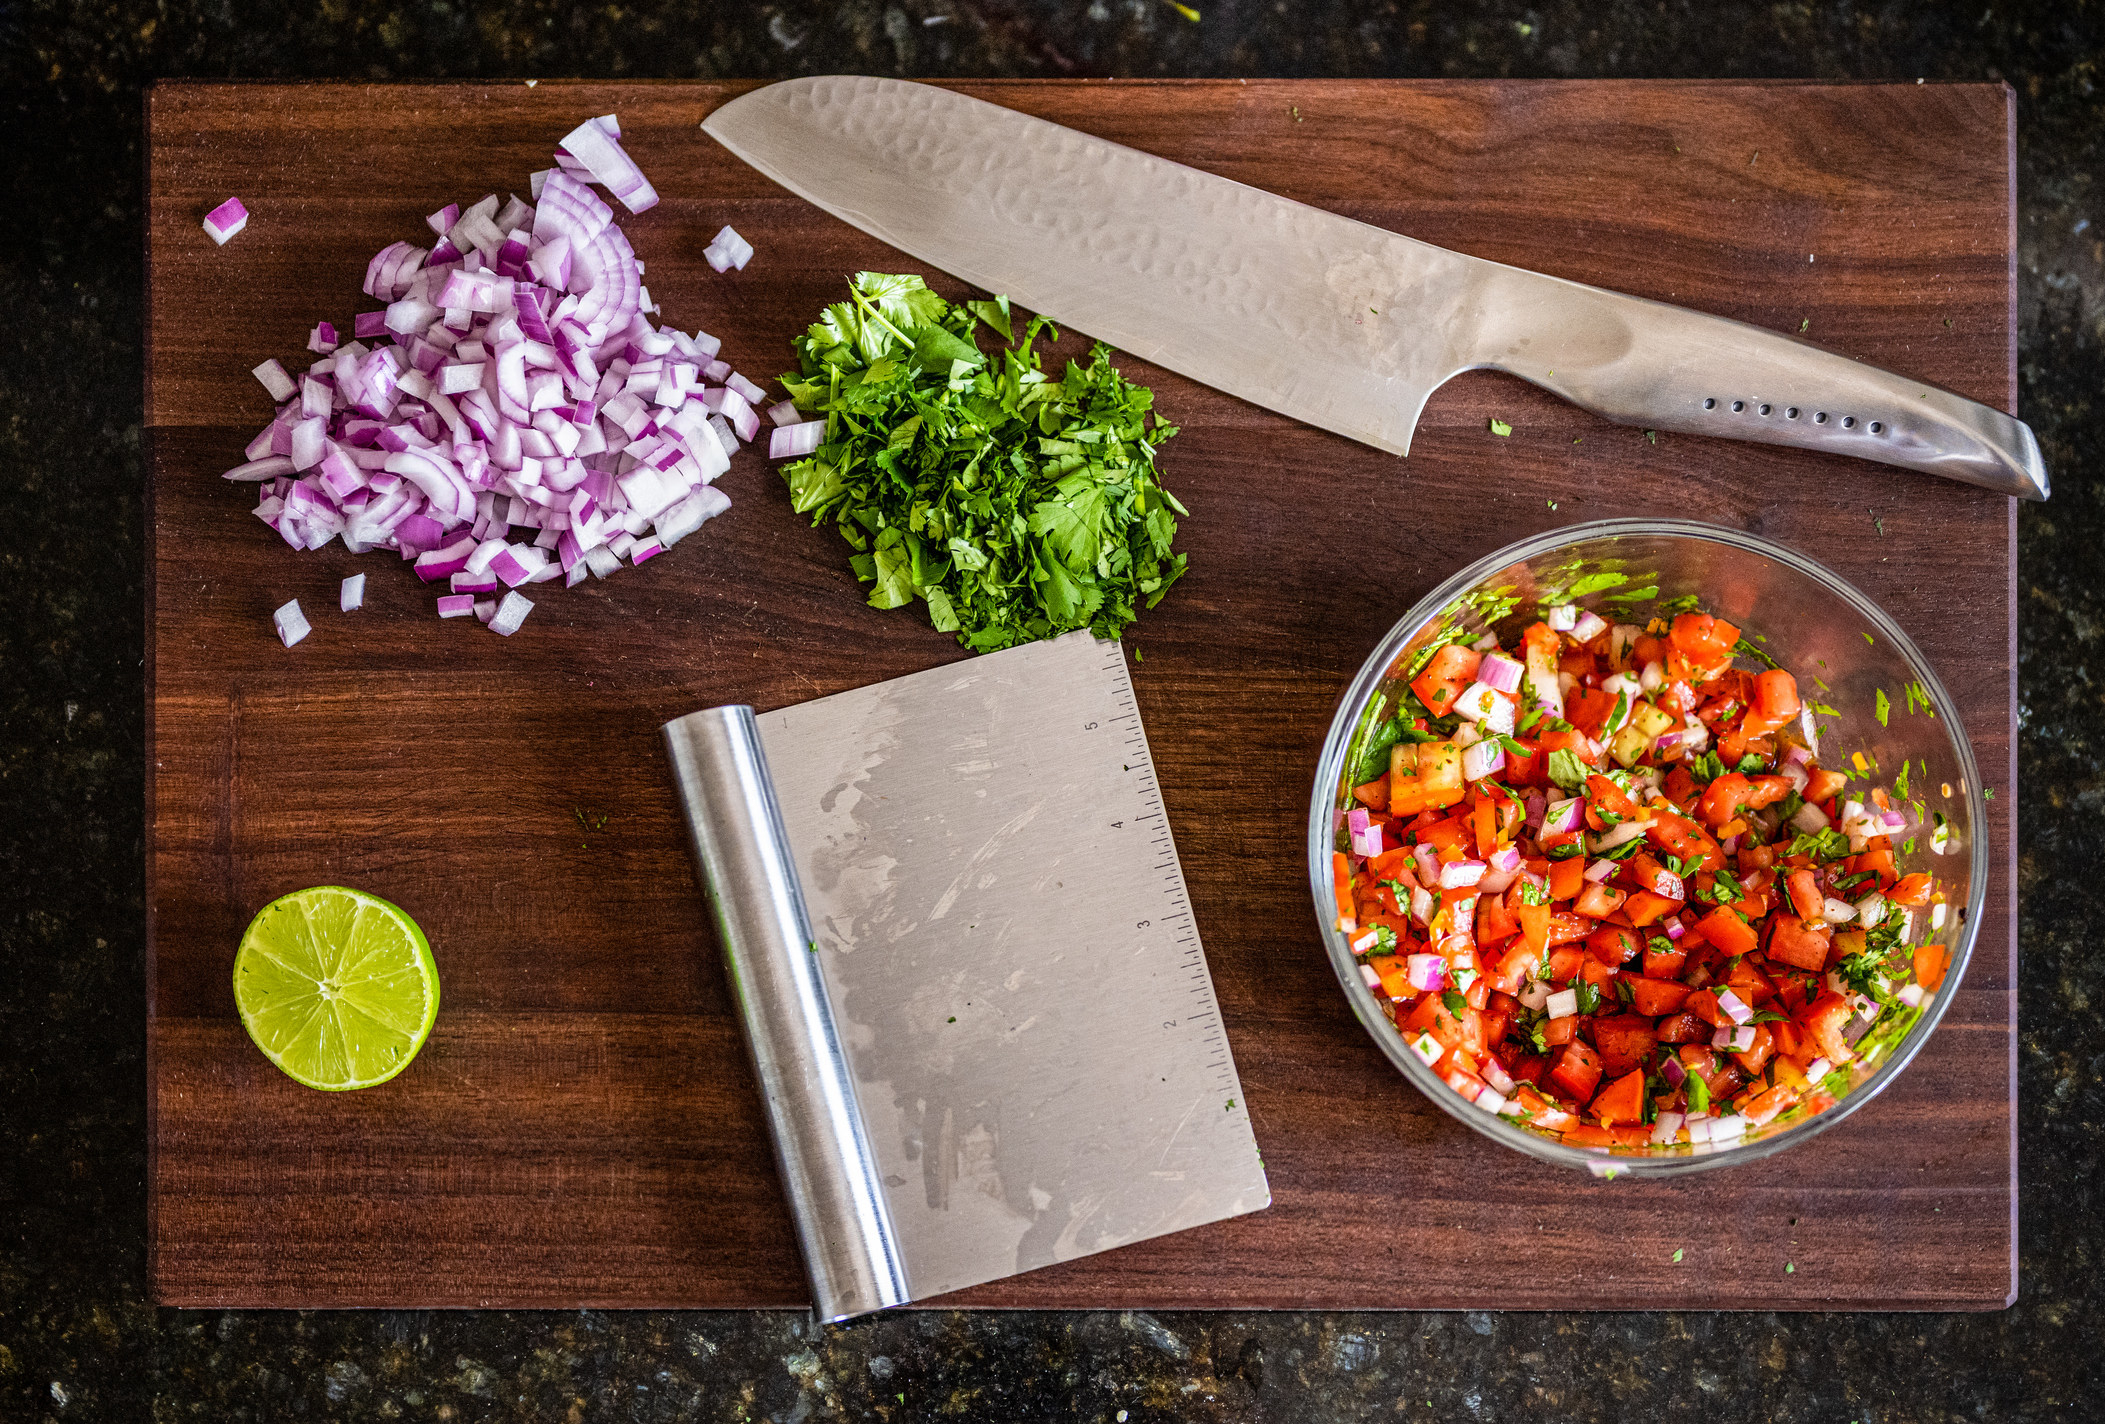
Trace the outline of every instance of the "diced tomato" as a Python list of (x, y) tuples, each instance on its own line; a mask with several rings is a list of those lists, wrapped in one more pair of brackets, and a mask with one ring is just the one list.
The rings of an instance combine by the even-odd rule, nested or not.
[(1622, 908), (1634, 927), (1642, 927), (1651, 925), (1668, 915), (1678, 912), (1685, 902), (1677, 899), (1669, 899), (1646, 890), (1640, 890), (1631, 896)]
[(1655, 1029), (1660, 1042), (1671, 1044), (1707, 1043), (1713, 1035), (1713, 1027), (1694, 1014), (1683, 1012), (1660, 1020)]
[(1611, 1083), (1593, 1103), (1594, 1113), (1602, 1124), (1611, 1126), (1620, 1123), (1634, 1123), (1642, 1120), (1644, 1108), (1644, 1072), (1639, 1069), (1633, 1069)]
[(1796, 1087), (1780, 1084), (1757, 1093), (1753, 1092), (1734, 1103), (1739, 1112), (1758, 1125), (1764, 1124), (1796, 1102), (1800, 1092)]
[(1354, 798), (1371, 810), (1382, 811), (1388, 809), (1389, 781), (1385, 776), (1353, 788)]
[(1461, 750), (1451, 742), (1433, 741), (1418, 743), (1398, 743), (1391, 752), (1389, 809), (1396, 815), (1414, 815), (1422, 811), (1453, 805), (1461, 800), (1465, 792)]
[(1798, 1013), (1796, 1020), (1822, 1054), (1838, 1065), (1851, 1061), (1855, 1056), (1842, 1031), (1853, 1014), (1848, 1002), (1839, 994), (1827, 990)]
[(1664, 795), (1678, 807), (1687, 808), (1698, 798), (1702, 789), (1685, 766), (1677, 763), (1668, 773), (1663, 786)]
[[(1515, 993), (1540, 961), (1541, 951), (1529, 946), (1524, 932), (1521, 937), (1511, 942), (1497, 962), (1491, 976), (1496, 988), (1508, 994)], [(1525, 915), (1529, 907), (1523, 907), (1521, 914)]]
[(1613, 712), (1617, 699), (1615, 695), (1596, 689), (1575, 689), (1567, 701), (1566, 719), (1578, 730), (1597, 740), (1601, 740), (1607, 719)]
[(1791, 872), (1787, 879), (1788, 893), (1793, 907), (1798, 915), (1805, 920), (1816, 920), (1823, 911), (1825, 897), (1819, 888), (1817, 876), (1809, 868)]
[(1674, 647), (1696, 666), (1712, 666), (1729, 657), (1742, 632), (1732, 624), (1703, 613), (1683, 613), (1674, 618), (1669, 636)]
[(1641, 976), (1628, 976), (1624, 981), (1631, 990), (1631, 1006), (1637, 1013), (1654, 1017), (1671, 1015), (1680, 1011), (1692, 992), (1687, 987), (1673, 980)]
[(1562, 1140), (1570, 1146), (1610, 1148), (1619, 1144), (1620, 1138), (1616, 1132), (1608, 1128), (1582, 1122), (1563, 1131)]
[(1721, 906), (1704, 917), (1700, 924), (1709, 941), (1728, 954), (1741, 954), (1750, 952), (1758, 946), (1758, 935), (1754, 928), (1731, 909)]
[(1913, 957), (1913, 970), (1916, 981), (1928, 993), (1935, 993), (1941, 986), (1949, 965), (1949, 951), (1943, 944), (1930, 943), (1916, 947)]
[(1574, 856), (1566, 859), (1552, 862), (1548, 873), (1549, 893), (1553, 900), (1568, 900), (1580, 894), (1586, 885), (1584, 877), (1585, 863), (1584, 856)]
[(1774, 1039), (1768, 1025), (1756, 1025), (1754, 1029), (1754, 1042), (1748, 1049), (1734, 1050), (1732, 1056), (1742, 1069), (1751, 1076), (1759, 1074), (1774, 1050)]
[(1398, 867), (1410, 865), (1414, 859), (1413, 849), (1408, 846), (1398, 846), (1370, 859), (1367, 863), (1367, 870), (1376, 880), (1395, 876)]
[(1903, 876), (1887, 892), (1887, 898), (1893, 902), (1904, 906), (1919, 907), (1928, 904), (1932, 887), (1931, 876), (1921, 873)]
[(1574, 1039), (1565, 1044), (1553, 1060), (1548, 1076), (1550, 1083), (1582, 1105), (1590, 1099), (1602, 1076), (1602, 1068), (1598, 1056), (1582, 1041)]
[(1687, 890), (1684, 880), (1670, 871), (1648, 849), (1641, 849), (1624, 864), (1623, 876), (1633, 885), (1660, 898), (1676, 901), (1686, 900)]
[(1642, 951), (1642, 940), (1634, 929), (1622, 926), (1606, 925), (1590, 934), (1587, 941), (1588, 950), (1598, 961), (1609, 966), (1620, 967), (1635, 958)]
[(1516, 917), (1520, 924), (1523, 941), (1530, 956), (1539, 959), (1547, 950), (1553, 912), (1549, 905), (1533, 905), (1523, 904), (1516, 910)]
[(1695, 860), (1701, 868), (1714, 871), (1723, 867), (1725, 863), (1723, 852), (1714, 840), (1691, 820), (1671, 813), (1660, 813), (1647, 824), (1646, 832), (1649, 839), (1668, 853), (1685, 861)]
[[(1406, 1035), (1413, 1036), (1420, 1033), (1430, 1033), (1435, 1040), (1450, 1048), (1462, 1043), (1468, 1032), (1468, 1026), (1463, 1017), (1456, 1016), (1446, 1005), (1442, 994), (1430, 993), (1422, 997), (1401, 1025)], [(1464, 1010), (1468, 1017), (1475, 1018), (1475, 1010)]]
[(1621, 908), (1627, 897), (1626, 892), (1604, 884), (1588, 882), (1583, 888), (1574, 902), (1573, 910), (1576, 914), (1596, 919), (1601, 919)]
[(1826, 967), (1832, 947), (1831, 930), (1824, 923), (1810, 922), (1794, 915), (1779, 914), (1773, 918), (1767, 952), (1771, 958), (1801, 970), (1818, 971)]
[(1379, 978), (1382, 992), (1395, 1001), (1414, 997), (1420, 992), (1409, 984), (1406, 975), (1406, 963), (1401, 957), (1376, 955), (1367, 957), (1365, 963)]
[(1570, 1015), (1562, 1018), (1549, 1020), (1542, 1025), (1542, 1035), (1545, 1045), (1553, 1048), (1574, 1042), (1579, 1022), (1579, 1015)]
[(1586, 780), (1587, 797), (1595, 809), (1610, 813), (1624, 820), (1628, 820), (1637, 814), (1639, 808), (1611, 779), (1601, 775), (1589, 775)]
[(1474, 679), (1482, 658), (1479, 652), (1459, 644), (1449, 644), (1437, 650), (1410, 687), (1435, 718), (1453, 711), (1461, 693)]
[(1729, 772), (1713, 780), (1702, 796), (1698, 810), (1702, 819), (1713, 826), (1721, 826), (1738, 815), (1738, 808), (1751, 796), (1751, 784), (1747, 777), (1736, 772)]
[(1677, 979), (1682, 972), (1688, 958), (1688, 951), (1664, 936), (1656, 935), (1647, 939), (1642, 969), (1645, 976), (1657, 979)]
[(1801, 701), (1795, 678), (1788, 671), (1773, 669), (1761, 673), (1755, 680), (1752, 703), (1742, 728), (1749, 735), (1760, 735), (1778, 730), (1800, 715)]
[(1567, 943), (1553, 946), (1549, 953), (1550, 975), (1552, 980), (1562, 983), (1576, 978), (1586, 957), (1582, 950), (1574, 945)]
[(1621, 1073), (1638, 1064), (1652, 1049), (1657, 1040), (1653, 1022), (1637, 1014), (1624, 1014), (1596, 1020), (1592, 1040), (1607, 1073)]
[(1468, 832), (1466, 817), (1454, 816), (1433, 821), (1416, 829), (1414, 833), (1419, 843), (1429, 845), (1440, 851), (1458, 850)]
[(1852, 871), (1859, 872), (1868, 870), (1878, 876), (1881, 889), (1891, 887), (1895, 879), (1895, 865), (1890, 845), (1875, 841), (1867, 843), (1866, 850), (1849, 861)]
[(1547, 756), (1539, 742), (1523, 737), (1516, 737), (1512, 741), (1523, 750), (1516, 752), (1508, 746), (1504, 778), (1509, 784), (1524, 787), (1547, 784)]
[(1476, 850), (1480, 857), (1488, 857), (1499, 845), (1498, 827), (1499, 820), (1496, 803), (1488, 799), (1479, 799), (1475, 803), (1470, 822)]
[(1810, 803), (1824, 804), (1838, 794), (1847, 784), (1847, 777), (1841, 772), (1823, 768), (1811, 772), (1807, 786), (1802, 793), (1803, 799)]
[(1334, 852), (1333, 857), (1333, 870), (1335, 905), (1340, 927), (1348, 929), (1355, 925), (1355, 899), (1353, 891), (1353, 880), (1349, 857), (1344, 852)]
[(1482, 894), (1477, 903), (1475, 934), (1479, 946), (1488, 948), (1501, 944), (1520, 930), (1516, 916), (1509, 911), (1502, 896)]
[(1734, 965), (1724, 985), (1731, 988), (1743, 1002), (1752, 1005), (1760, 1005), (1776, 998), (1775, 984), (1758, 969), (1751, 959), (1741, 959)]

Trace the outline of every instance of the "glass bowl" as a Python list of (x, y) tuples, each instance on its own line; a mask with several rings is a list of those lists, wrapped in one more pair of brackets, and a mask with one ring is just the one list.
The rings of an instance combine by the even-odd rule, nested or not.
[[(1510, 545), (1457, 573), (1410, 610), (1375, 648), (1342, 696), (1321, 754), (1310, 805), (1308, 863), (1311, 888), (1329, 957), (1356, 1016), (1395, 1067), (1436, 1104), (1477, 1132), (1532, 1157), (1605, 1175), (1662, 1176), (1757, 1160), (1834, 1126), (1896, 1078), (1935, 1030), (1970, 961), (1987, 886), (1986, 816), (1975, 759), (1951, 697), (1923, 656), (1892, 619), (1850, 584), (1804, 555), (1750, 534), (1687, 520), (1615, 520), (1555, 531)], [(1858, 1058), (1823, 1081), (1834, 1105), (1815, 1113), (1796, 1107), (1726, 1147), (1708, 1143), (1606, 1148), (1570, 1146), (1553, 1133), (1484, 1111), (1436, 1076), (1405, 1040), (1388, 1015), (1387, 994), (1366, 984), (1348, 936), (1336, 927), (1331, 853), (1348, 847), (1341, 826), (1354, 783), (1345, 774), (1387, 706), (1434, 646), (1493, 633), (1507, 646), (1550, 605), (1575, 602), (1613, 623), (1646, 623), (1658, 605), (1688, 594), (1798, 676), (1807, 700), (1835, 710), (1819, 717), (1821, 765), (1862, 771), (1842, 795), (1864, 799), (1880, 785), (1901, 804), (1895, 779), (1906, 764), (1908, 796), (1925, 828), (1895, 851), (1899, 870), (1933, 876), (1933, 904), (1915, 914), (1908, 943), (1939, 942), (1950, 951), (1943, 982), (1933, 995), (1899, 979), (1889, 987), (1918, 1005), (1899, 1002), (1851, 1020)]]

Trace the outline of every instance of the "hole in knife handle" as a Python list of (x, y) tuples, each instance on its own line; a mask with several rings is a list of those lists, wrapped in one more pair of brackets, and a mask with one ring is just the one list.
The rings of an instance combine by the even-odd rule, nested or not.
[(1761, 403), (1758, 408), (1758, 414), (1765, 417), (1771, 414), (1772, 410), (1772, 406), (1768, 403)]
[(1856, 422), (1854, 416), (1845, 416), (1841, 421), (1843, 428), (1848, 429), (1853, 428)]
[(1786, 408), (1785, 414), (1787, 419), (1795, 420), (1799, 418), (1800, 412), (1798, 407), (1793, 406)]
[(1868, 427), (1870, 432), (1875, 435), (1883, 433), (1884, 427), (1882, 423), (1877, 421), (1872, 421)]
[(1828, 422), (1829, 416), (1826, 411), (1816, 412), (1815, 417), (1815, 424), (1824, 424)]
[(1716, 398), (1705, 398), (1703, 402), (1703, 408), (1706, 410), (1715, 410), (1717, 403)]
[(1731, 403), (1731, 410), (1735, 413), (1743, 413), (1746, 407), (1746, 403), (1740, 400), (1736, 400)]

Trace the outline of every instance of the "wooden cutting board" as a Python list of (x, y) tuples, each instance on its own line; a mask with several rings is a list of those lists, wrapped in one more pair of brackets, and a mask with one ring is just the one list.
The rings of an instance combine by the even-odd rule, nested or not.
[[(1129, 636), (1137, 687), (1276, 1203), (1266, 1212), (980, 1287), (958, 1304), (1038, 1307), (1999, 1308), (2014, 1292), (2014, 508), (2006, 498), (1865, 463), (1610, 427), (1502, 376), (1469, 374), (1437, 393), (1403, 462), (1125, 360), (1183, 432), (1165, 453), (1193, 571)], [(270, 409), (248, 368), (269, 355), (295, 365), (314, 319), (351, 317), (367, 257), (445, 203), (518, 188), (580, 118), (614, 110), (664, 203), (625, 224), (670, 323), (717, 332), (738, 368), (765, 377), (848, 272), (916, 266), (743, 168), (696, 129), (740, 85), (160, 85), (150, 97), (151, 774), (149, 812), (152, 1285), (177, 1306), (799, 1306), (808, 1297), (658, 744), (662, 721), (712, 703), (779, 706), (962, 657), (917, 617), (864, 607), (837, 537), (796, 517), (766, 461), (747, 453), (723, 482), (734, 509), (648, 568), (544, 597), (517, 638), (433, 617), (432, 593), (391, 557), (291, 552), (247, 512), (253, 491), (218, 480)], [(1667, 512), (1754, 530), (1816, 556), (1885, 604), (1929, 655), (1958, 700), (1995, 797), (1992, 896), (1972, 967), (1936, 1037), (1895, 1087), (1836, 1130), (1764, 1163), (1665, 1184), (1601, 1183), (1525, 1161), (1454, 1124), (1393, 1073), (1350, 1015), (1323, 954), (1301, 866), (1308, 777), (1340, 688), (1390, 623), (1452, 569), (1527, 533), (1585, 520)], [(2007, 408), (2014, 402), (2012, 100), (2005, 86), (1210, 81), (964, 84), (968, 92), (1463, 251), (1789, 330)], [(327, 881), (359, 885), (406, 906), (428, 930), (445, 983), (439, 1026), (414, 1067), (379, 1090), (322, 1096), (285, 1080), (245, 1042), (228, 989), (233, 948), (253, 911), (280, 892)], [(759, 249), (747, 271), (716, 276), (700, 249), (728, 221)], [(214, 250), (198, 221), (229, 194), (252, 210), (248, 231)], [(291, 652), (272, 636), (270, 610), (298, 596), (316, 631)], [(369, 572), (366, 609), (335, 612), (338, 579)]]

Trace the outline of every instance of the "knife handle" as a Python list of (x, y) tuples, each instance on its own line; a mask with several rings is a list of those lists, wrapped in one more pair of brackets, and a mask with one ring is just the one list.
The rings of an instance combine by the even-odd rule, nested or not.
[(1515, 374), (1615, 423), (1838, 453), (1942, 476), (2020, 498), (2045, 500), (2050, 483), (2033, 431), (2010, 415), (1950, 392), (1746, 323), (1512, 268), (1500, 268), (1479, 311), (1488, 314), (1481, 349), (1494, 355), (1483, 364)]

